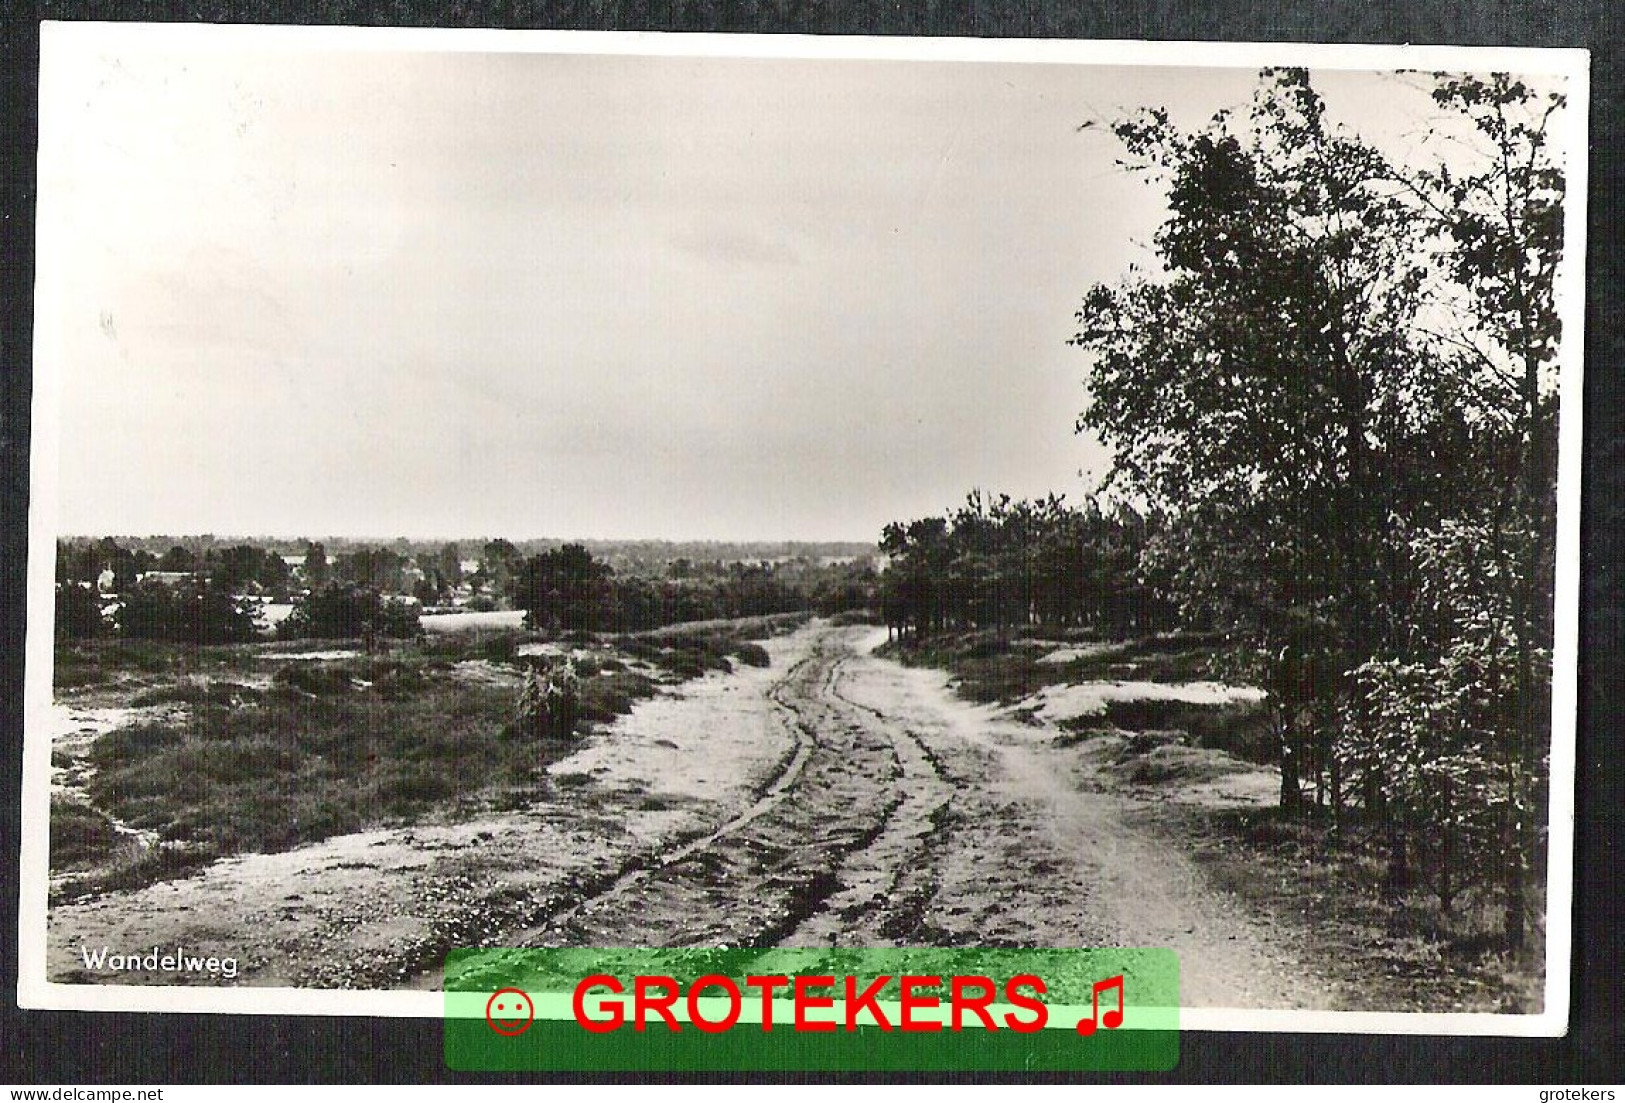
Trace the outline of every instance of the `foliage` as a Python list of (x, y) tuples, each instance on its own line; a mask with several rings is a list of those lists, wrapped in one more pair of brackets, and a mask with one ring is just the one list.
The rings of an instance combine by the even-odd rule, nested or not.
[(1338, 818), (1351, 806), (1388, 839), (1391, 889), (1402, 892), (1420, 874), (1447, 912), (1464, 891), (1495, 888), (1490, 873), (1503, 875), (1509, 942), (1522, 939), (1523, 880), (1545, 767), (1539, 736), (1548, 698), (1556, 412), (1550, 373), (1559, 334), (1553, 282), (1562, 246), (1563, 173), (1546, 146), (1546, 129), (1563, 102), (1509, 76), (1434, 75), (1433, 100), (1443, 113), (1427, 137), (1451, 141), (1451, 156), (1393, 163), (1361, 139), (1332, 127), (1305, 71), (1266, 70), (1251, 110), (1187, 134), (1155, 110), (1113, 127), (1136, 167), (1166, 189), (1169, 215), (1154, 239), (1159, 266), (1085, 293), (1072, 342), (1090, 355), (1089, 404), (1078, 423), (1114, 449), (1108, 489), (1151, 506), (1163, 521), (1140, 548), (1139, 573), (1165, 592), (1187, 625), (1222, 629), (1240, 644), (1252, 677), (1271, 691), (1286, 811), (1305, 808), (1305, 781)]
[(228, 589), (210, 580), (194, 577), (173, 585), (157, 580), (142, 581), (125, 592), (114, 617), (119, 632), (126, 637), (205, 644), (242, 642), (256, 638), (260, 629), (258, 605), (250, 598), (234, 596)]
[[(94, 804), (135, 827), (157, 831), (163, 841), (211, 848), (214, 853), (283, 849), (424, 812), (449, 800), (501, 786), (531, 782), (537, 753), (500, 738), (512, 705), (508, 691), (419, 672), (418, 687), (411, 695), (389, 692), (388, 682), (403, 680), (381, 661), (328, 667), (321, 679), (331, 691), (313, 695), (275, 687), (261, 698), (219, 708), (202, 704), (192, 721), (134, 725), (104, 734), (92, 746), (89, 758), (96, 769), (87, 786)], [(370, 673), (371, 687), (353, 676)]]
[(303, 568), (306, 585), (312, 589), (319, 589), (327, 585), (330, 579), (330, 564), (323, 544), (313, 542), (308, 544), (304, 555)]
[(291, 576), (288, 566), (279, 554), (254, 545), (240, 544), (221, 549), (210, 549), (204, 558), (202, 570), (217, 584), (235, 593), (244, 593), (262, 590), (278, 597), (287, 596)]
[(119, 842), (119, 834), (113, 823), (103, 814), (79, 799), (53, 792), (50, 804), (50, 865), (53, 872), (59, 872), (66, 868), (106, 858)]
[(1503, 765), (1507, 808), (1501, 824), (1508, 942), (1521, 946), (1530, 908), (1525, 873), (1535, 859), (1535, 826), (1544, 771), (1540, 747), (1548, 694), (1555, 536), (1556, 439), (1553, 365), (1561, 331), (1556, 302), (1556, 273), (1563, 246), (1564, 173), (1547, 139), (1548, 127), (1566, 102), (1562, 93), (1540, 92), (1511, 75), (1461, 76), (1435, 73), (1434, 100), (1470, 127), (1477, 162), (1461, 168), (1445, 163), (1398, 176), (1415, 203), (1418, 221), (1432, 232), (1464, 302), (1440, 335), (1475, 382), (1474, 413), (1497, 428), (1500, 445), (1489, 468), (1497, 483), (1485, 547), (1500, 564), (1508, 617), (1496, 617), (1482, 601), (1475, 610), (1509, 631), (1499, 645), (1514, 657), (1513, 678), (1501, 686), (1511, 705), (1502, 711), (1499, 730), (1511, 745)]
[(108, 626), (103, 614), (101, 597), (93, 585), (69, 582), (57, 584), (55, 594), (55, 633), (61, 639), (87, 639), (99, 637), (105, 633)]
[(349, 583), (356, 587), (382, 592), (398, 592), (402, 591), (403, 576), (406, 560), (392, 549), (364, 547), (336, 557), (332, 570), (336, 580)]
[(608, 631), (637, 632), (692, 622), (766, 616), (802, 611), (815, 607), (824, 612), (864, 607), (872, 602), (877, 584), (872, 572), (842, 568), (817, 568), (805, 563), (776, 566), (736, 563), (700, 567), (689, 563), (676, 569), (677, 576), (663, 579), (619, 575), (579, 544), (569, 544), (531, 557), (514, 566), (509, 596), (514, 607), (526, 610), (528, 627), (558, 632)]
[(612, 572), (608, 566), (598, 561), (581, 544), (567, 544), (559, 548), (524, 560), (513, 577), (511, 596), (515, 607), (526, 610), (526, 626), (567, 631), (585, 631), (597, 628), (603, 620)]
[(333, 582), (301, 599), (278, 627), (278, 634), (284, 638), (413, 638), (421, 632), (417, 606), (396, 600), (386, 600), (376, 589), (344, 582)]
[(949, 515), (887, 525), (880, 546), (892, 559), (882, 581), (882, 612), (888, 624), (902, 633), (923, 634), (961, 628), (1003, 628), (1033, 624), (1095, 628), (1112, 635), (1166, 625), (1171, 609), (1148, 586), (1140, 570), (1140, 552), (1161, 522), (1122, 506), (1107, 514), (1093, 499), (1082, 509), (1071, 508), (1055, 495), (1039, 501), (1014, 501), (1006, 494), (992, 500), (974, 491), (961, 508)]
[(581, 680), (573, 661), (567, 658), (541, 672), (534, 668), (528, 671), (516, 704), (515, 726), (517, 730), (539, 740), (572, 739), (581, 716)]

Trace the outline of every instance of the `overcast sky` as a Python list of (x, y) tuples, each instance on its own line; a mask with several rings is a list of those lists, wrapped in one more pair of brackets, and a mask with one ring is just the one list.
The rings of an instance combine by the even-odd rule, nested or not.
[[(1114, 165), (1115, 140), (1078, 124), (1141, 104), (1167, 104), (1188, 125), (1249, 98), (1254, 71), (954, 63), (158, 49), (48, 51), (42, 73), (39, 370), (61, 378), (60, 529), (64, 533), (876, 539), (883, 523), (951, 508), (972, 488), (1080, 499), (1106, 462), (1098, 445), (1073, 433), (1087, 363), (1066, 341), (1083, 290), (1141, 261), (1161, 211), (1156, 192)], [(1340, 74), (1322, 84), (1331, 101), (1392, 127), (1419, 108), (1414, 94), (1388, 76)]]

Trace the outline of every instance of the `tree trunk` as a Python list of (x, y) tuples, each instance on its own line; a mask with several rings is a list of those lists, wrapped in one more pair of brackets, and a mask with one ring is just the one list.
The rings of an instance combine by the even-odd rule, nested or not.
[(1385, 894), (1392, 903), (1401, 900), (1411, 886), (1411, 877), (1408, 860), (1408, 842), (1403, 826), (1397, 819), (1391, 819), (1388, 825), (1389, 861), (1385, 890)]
[(1289, 720), (1282, 726), (1279, 763), (1281, 783), (1280, 807), (1290, 816), (1295, 818), (1302, 815), (1304, 807), (1303, 795), (1299, 782), (1297, 757), (1294, 746), (1295, 726), (1293, 721)]

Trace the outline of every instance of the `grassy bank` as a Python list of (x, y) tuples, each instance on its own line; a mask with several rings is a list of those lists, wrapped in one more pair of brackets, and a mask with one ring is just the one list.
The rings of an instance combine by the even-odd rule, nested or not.
[(1381, 892), (1387, 859), (1381, 835), (1351, 821), (1337, 831), (1323, 819), (1289, 817), (1276, 807), (1219, 810), (1173, 804), (1154, 810), (1156, 824), (1193, 855), (1211, 884), (1245, 901), (1252, 913), (1270, 917), (1281, 929), (1299, 931), (1318, 970), (1371, 1005), (1398, 1012), (1443, 1012), (1531, 1013), (1540, 1010), (1543, 996), (1542, 929), (1533, 930), (1528, 951), (1508, 952), (1501, 936), (1501, 901), (1488, 894), (1471, 893), (1447, 915), (1430, 893), (1417, 891), (1390, 900)]
[[(282, 850), (373, 827), (522, 807), (552, 785), (545, 767), (575, 746), (575, 738), (540, 739), (517, 717), (518, 694), (525, 672), (571, 661), (580, 686), (577, 739), (665, 687), (716, 670), (769, 665), (769, 653), (754, 640), (791, 629), (806, 618), (755, 619), (607, 639), (544, 640), (536, 633), (469, 633), (396, 644), (387, 655), (362, 655), (346, 641), (324, 641), (321, 649), (340, 658), (290, 660), (288, 646), (259, 644), (220, 648), (111, 641), (65, 648), (59, 654), (59, 691), (100, 706), (144, 709), (137, 720), (98, 736), (85, 753), (83, 790), (53, 801), (52, 864), (61, 897), (134, 886), (185, 873), (226, 854)], [(546, 644), (544, 654), (520, 654), (526, 644)]]
[(1011, 703), (1045, 686), (1095, 680), (1136, 680), (1173, 683), (1216, 677), (1221, 668), (1218, 637), (1194, 634), (1158, 634), (1136, 639), (1106, 641), (1082, 632), (1057, 633), (1028, 630), (1000, 633), (987, 630), (940, 633), (889, 641), (878, 651), (907, 665), (936, 667), (950, 671), (959, 682), (959, 693), (974, 701)]
[[(1080, 634), (1061, 636), (1052, 633), (975, 631), (948, 633), (885, 643), (878, 652), (908, 665), (942, 669), (953, 675), (957, 694), (976, 702), (1018, 706), (1046, 688), (1093, 683), (1145, 682), (1171, 684), (1220, 679), (1231, 667), (1216, 637), (1192, 634), (1159, 634), (1131, 640), (1104, 641)], [(1220, 751), (1251, 764), (1273, 764), (1278, 749), (1265, 703), (1256, 701), (1209, 703), (1148, 698), (1104, 700), (1100, 711), (1063, 719), (1057, 725), (1071, 742), (1107, 735), (1141, 732), (1171, 733), (1192, 747)]]
[[(1133, 697), (1105, 700), (1099, 710), (1055, 721), (1054, 745), (1076, 754), (1092, 782), (1138, 800), (1131, 814), (1192, 856), (1215, 888), (1245, 901), (1248, 909), (1301, 938), (1317, 969), (1370, 1004), (1397, 1011), (1529, 1012), (1539, 1009), (1543, 971), (1537, 954), (1506, 952), (1500, 937), (1502, 901), (1493, 891), (1468, 890), (1448, 914), (1422, 884), (1396, 896), (1387, 892), (1388, 841), (1380, 825), (1365, 824), (1356, 803), (1335, 823), (1328, 810), (1311, 807), (1294, 817), (1276, 807), (1278, 739), (1267, 700), (1217, 704)], [(1013, 715), (1037, 719), (1021, 707), (1047, 687), (1219, 680), (1233, 666), (1212, 637), (1166, 635), (1123, 641), (967, 631), (887, 644), (882, 652), (906, 664), (948, 670), (958, 693), (970, 700), (1013, 707)]]

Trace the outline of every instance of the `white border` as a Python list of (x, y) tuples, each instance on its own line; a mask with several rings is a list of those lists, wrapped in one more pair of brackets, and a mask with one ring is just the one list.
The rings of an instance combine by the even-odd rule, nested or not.
[[(1426, 46), (809, 36), (180, 24), (46, 22), (41, 25), (41, 88), (59, 50), (138, 45), (301, 51), (598, 54), (659, 57), (928, 61), (1221, 68), (1304, 66), (1325, 70), (1399, 69), (1515, 72), (1565, 77), (1569, 106), (1552, 141), (1563, 153), (1566, 175), (1565, 248), (1556, 283), (1562, 325), (1555, 629), (1544, 1012), (1532, 1015), (1183, 1009), (1181, 1029), (1212, 1031), (1557, 1036), (1566, 1032), (1569, 1013), (1579, 618), (1579, 510), (1589, 54), (1587, 50)], [(142, 987), (56, 984), (45, 980), (50, 746), (37, 739), (25, 742), (19, 913), (19, 1005), (24, 1008), (108, 1011), (438, 1017), (445, 1012), (441, 993), (260, 988)], [(62, 254), (43, 228), (36, 238), (35, 330), (32, 417), (28, 625), (24, 730), (42, 731), (51, 704), (60, 386), (56, 372), (36, 370), (56, 359), (51, 326), (36, 323), (58, 305), (51, 298), (51, 267)], [(63, 224), (43, 215), (56, 196), (41, 188), (39, 228)], [(46, 134), (52, 107), (41, 95), (40, 132)]]

